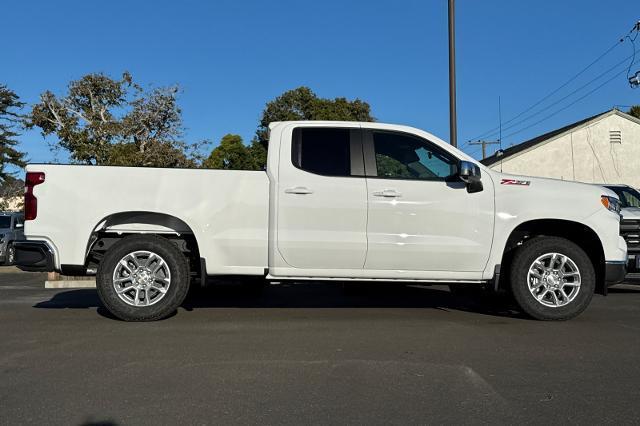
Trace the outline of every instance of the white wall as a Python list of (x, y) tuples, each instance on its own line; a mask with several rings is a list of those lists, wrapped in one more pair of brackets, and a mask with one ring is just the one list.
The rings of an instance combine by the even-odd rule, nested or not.
[[(491, 166), (494, 170), (523, 175), (547, 177), (591, 183), (624, 183), (640, 189), (640, 123), (614, 113), (583, 126), (546, 143), (539, 144), (531, 149), (517, 154)], [(620, 130), (622, 135), (622, 143), (610, 143), (610, 130)]]

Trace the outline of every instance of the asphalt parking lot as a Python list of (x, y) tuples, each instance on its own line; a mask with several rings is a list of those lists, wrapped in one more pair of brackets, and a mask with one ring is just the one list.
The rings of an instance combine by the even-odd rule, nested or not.
[(191, 296), (175, 316), (157, 323), (125, 323), (111, 318), (101, 306), (94, 289), (44, 290), (44, 275), (21, 273), (12, 268), (2, 268), (0, 275), (0, 424), (313, 424), (525, 423), (639, 423), (638, 386), (640, 382), (640, 286), (625, 285), (612, 289), (608, 297), (596, 296), (590, 308), (578, 319), (561, 323), (534, 322), (506, 309), (497, 309), (452, 296), (446, 287), (379, 286), (347, 291), (338, 283), (271, 285), (260, 295), (235, 287), (214, 288)]

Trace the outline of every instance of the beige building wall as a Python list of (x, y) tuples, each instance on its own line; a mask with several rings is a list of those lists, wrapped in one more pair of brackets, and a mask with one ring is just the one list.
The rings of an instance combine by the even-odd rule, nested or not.
[[(621, 183), (640, 188), (640, 121), (618, 112), (612, 112), (549, 140), (538, 144), (526, 151), (518, 153), (490, 166), (494, 170), (521, 175), (546, 177), (590, 183)], [(611, 133), (620, 131), (621, 142), (612, 142)]]

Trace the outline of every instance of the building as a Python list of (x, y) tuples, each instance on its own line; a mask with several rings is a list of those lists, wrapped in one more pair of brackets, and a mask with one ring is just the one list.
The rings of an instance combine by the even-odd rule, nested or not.
[(517, 145), (512, 146), (483, 160), (483, 164), (495, 170), (515, 174), (544, 177), (593, 183), (621, 183), (640, 188), (640, 119), (614, 109), (566, 126)]

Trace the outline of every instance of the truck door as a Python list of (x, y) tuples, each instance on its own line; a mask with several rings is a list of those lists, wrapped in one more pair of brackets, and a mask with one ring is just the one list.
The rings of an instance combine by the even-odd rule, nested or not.
[(380, 270), (446, 271), (483, 271), (491, 250), (494, 220), (493, 186), (488, 178), (484, 178), (484, 191), (469, 194), (464, 183), (455, 178), (458, 159), (429, 141), (407, 133), (363, 129), (364, 150), (367, 176), (369, 206), (368, 215), (368, 251), (365, 269)]
[(367, 248), (366, 230), (367, 214), (367, 194), (360, 129), (355, 127), (311, 127), (303, 126), (284, 131), (280, 149), (280, 158), (277, 188), (277, 249), (287, 264), (295, 268), (314, 269), (363, 269)]

